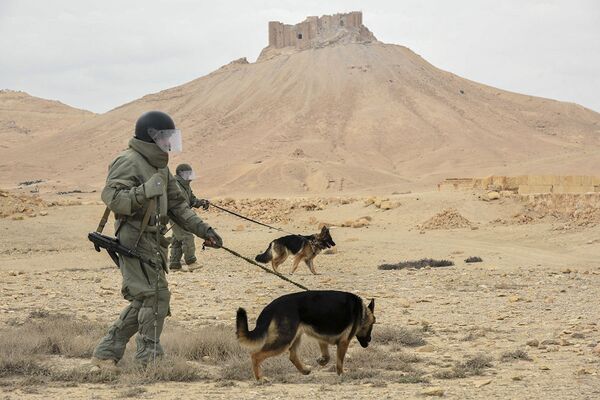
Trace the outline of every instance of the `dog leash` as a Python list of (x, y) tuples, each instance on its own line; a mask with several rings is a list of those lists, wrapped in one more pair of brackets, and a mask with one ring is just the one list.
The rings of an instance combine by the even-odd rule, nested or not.
[[(237, 252), (224, 246), (221, 246), (222, 249), (237, 257), (242, 259), (251, 264), (260, 268), (266, 272), (274, 275), (285, 281), (294, 285), (304, 290), (308, 291), (309, 289), (301, 284), (298, 283), (275, 271), (273, 271), (257, 263), (253, 260), (249, 258), (244, 256)], [(286, 231), (280, 228), (275, 227), (255, 220), (214, 204), (209, 201), (209, 205), (218, 209), (224, 212), (228, 213), (237, 217), (248, 221), (268, 228), (295, 236), (301, 237), (302, 239), (307, 240), (303, 236)]]
[(222, 249), (237, 257), (242, 259), (251, 264), (257, 266), (267, 272), (277, 276), (281, 279), (290, 283), (304, 290), (309, 290), (308, 288), (296, 282), (277, 272), (269, 269), (242, 255), (235, 251), (224, 246), (221, 246)]
[(291, 235), (296, 236), (302, 237), (301, 235), (295, 234), (284, 230), (280, 228), (269, 225), (261, 222), (242, 215), (235, 212), (219, 206), (209, 202), (209, 205), (227, 213), (256, 224), (275, 230)]

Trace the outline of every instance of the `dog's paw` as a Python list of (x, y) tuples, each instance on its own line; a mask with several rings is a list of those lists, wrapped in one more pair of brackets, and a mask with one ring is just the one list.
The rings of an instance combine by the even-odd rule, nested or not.
[(307, 367), (305, 368), (300, 372), (304, 375), (309, 375), (311, 373), (311, 369)]
[(329, 357), (320, 357), (315, 361), (321, 366), (325, 366), (329, 363), (330, 359)]

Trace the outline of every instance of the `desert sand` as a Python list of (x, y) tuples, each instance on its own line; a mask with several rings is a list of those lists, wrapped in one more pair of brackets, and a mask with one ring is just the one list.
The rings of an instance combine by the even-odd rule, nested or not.
[[(428, 192), (389, 196), (398, 208), (383, 210), (360, 199), (289, 200), (300, 205), (283, 215), (270, 215), (284, 229), (302, 233), (314, 232), (323, 220), (337, 225), (366, 216), (371, 220), (364, 228), (333, 227), (336, 251), (316, 257), (317, 277), (302, 269), (293, 278), (312, 289), (334, 288), (376, 299), (378, 321), (374, 329), (374, 342), (367, 350), (353, 344), (347, 366), (351, 379), (340, 379), (327, 367), (321, 369), (307, 353), (316, 343), (307, 338), (303, 358), (314, 370), (307, 378), (297, 373), (285, 355), (265, 365), (282, 365), (282, 371), (268, 384), (258, 385), (249, 377), (238, 380), (223, 379), (218, 365), (206, 359), (189, 367), (215, 371), (216, 377), (183, 383), (170, 382), (145, 385), (144, 395), (153, 398), (242, 397), (298, 397), (373, 398), (417, 398), (430, 389), (442, 389), (445, 398), (549, 398), (573, 399), (594, 398), (600, 393), (600, 359), (593, 351), (598, 342), (598, 316), (594, 304), (599, 294), (600, 272), (597, 263), (600, 226), (581, 226), (549, 215), (524, 224), (514, 216), (526, 210), (516, 197), (483, 202), (476, 193), (466, 192)], [(85, 234), (94, 228), (103, 208), (89, 196), (64, 202), (84, 204), (36, 208), (37, 217), (0, 219), (0, 229), (5, 233), (0, 239), (2, 290), (0, 305), (0, 329), (11, 330), (40, 313), (63, 314), (86, 323), (109, 324), (125, 302), (119, 294), (120, 276), (106, 254), (95, 253)], [(202, 269), (189, 273), (174, 273), (169, 276), (173, 293), (172, 310), (165, 335), (176, 326), (193, 332), (220, 325), (233, 341), (235, 309), (240, 306), (247, 308), (252, 322), (262, 308), (275, 297), (298, 289), (221, 250), (209, 249), (199, 253)], [(423, 383), (399, 383), (385, 379), (386, 362), (364, 366), (359, 357), (371, 352), (386, 353), (390, 344), (377, 343), (377, 335), (391, 328), (415, 328), (425, 341), (416, 347), (400, 345), (403, 355), (418, 356), (415, 367), (423, 373)], [(112, 398), (134, 391), (140, 384), (123, 383), (97, 384), (54, 382), (23, 383), (19, 377), (4, 377), (2, 389), (9, 398), (31, 397)], [(248, 256), (259, 254), (278, 233), (213, 210), (202, 216), (219, 230), (228, 246)], [(436, 378), (467, 358), (483, 354), (489, 357), (489, 366), (475, 376), (448, 379)], [(454, 267), (382, 271), (377, 268), (379, 264), (426, 258), (453, 260)], [(422, 224), (449, 207), (469, 221), (470, 227), (443, 229), (456, 223), (452, 218), (438, 220), (437, 229), (422, 229)], [(87, 359), (56, 355), (53, 364), (66, 368), (84, 368)], [(482, 257), (483, 263), (466, 264), (463, 260), (470, 256)], [(286, 274), (291, 266), (288, 261), (282, 268)]]
[[(600, 114), (578, 105), (513, 93), (476, 83), (436, 68), (406, 47), (379, 42), (369, 31), (319, 40), (313, 48), (267, 47), (255, 63), (240, 59), (190, 83), (145, 96), (99, 116), (16, 92), (0, 92), (0, 171), (0, 353), (0, 391), (5, 399), (38, 398), (347, 398), (548, 399), (595, 399), (600, 397), (600, 356), (597, 302), (600, 295), (600, 214), (595, 203), (582, 203), (565, 210), (544, 206), (511, 192), (500, 192), (493, 199), (482, 189), (437, 191), (436, 184), (448, 177), (481, 177), (489, 175), (596, 175), (600, 151)], [(234, 330), (236, 308), (246, 307), (252, 325), (261, 309), (276, 297), (299, 289), (220, 249), (201, 250), (197, 239), (200, 270), (169, 274), (172, 302), (163, 341), (168, 357), (157, 371), (139, 371), (132, 365), (131, 342), (119, 376), (100, 376), (88, 365), (92, 347), (125, 304), (120, 292), (120, 274), (105, 253), (96, 253), (86, 235), (95, 228), (104, 209), (99, 197), (109, 161), (126, 145), (137, 116), (151, 108), (169, 112), (184, 133), (184, 153), (169, 161), (173, 169), (181, 160), (193, 164), (199, 178), (193, 184), (196, 195), (293, 233), (314, 234), (322, 223), (330, 225), (337, 247), (316, 257), (317, 276), (302, 267), (292, 278), (309, 288), (346, 290), (376, 301), (376, 323), (370, 348), (351, 344), (344, 377), (315, 363), (317, 343), (307, 338), (299, 354), (313, 370), (307, 377), (298, 373), (284, 355), (265, 361), (267, 382), (257, 383), (251, 378), (249, 355), (236, 346)], [(282, 234), (212, 209), (199, 214), (222, 235), (226, 246), (252, 258)], [(453, 261), (453, 266), (381, 270), (378, 266), (426, 258)], [(465, 263), (467, 257), (481, 257), (481, 263)], [(281, 266), (287, 275), (292, 260)]]

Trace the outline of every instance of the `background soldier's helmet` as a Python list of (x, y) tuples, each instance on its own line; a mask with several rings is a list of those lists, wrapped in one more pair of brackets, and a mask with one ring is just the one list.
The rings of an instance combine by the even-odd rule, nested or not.
[(166, 113), (159, 111), (151, 111), (145, 113), (137, 120), (135, 128), (135, 138), (136, 138), (145, 142), (154, 142), (149, 133), (149, 128), (158, 131), (171, 130), (175, 130), (175, 124), (171, 117)]
[(181, 173), (185, 171), (189, 171), (190, 172), (192, 171), (192, 167), (188, 164), (182, 163), (184, 164), (179, 164), (176, 168), (176, 174), (180, 176), (182, 175)]

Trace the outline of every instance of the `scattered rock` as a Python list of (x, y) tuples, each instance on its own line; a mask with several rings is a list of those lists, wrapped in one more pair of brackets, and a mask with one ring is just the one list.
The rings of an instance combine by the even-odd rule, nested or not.
[(410, 308), (410, 303), (408, 299), (404, 298), (400, 298), (398, 299), (397, 300), (397, 304), (401, 307), (406, 308)]
[(387, 201), (383, 201), (380, 206), (379, 208), (383, 210), (390, 210), (396, 208), (400, 206), (400, 203), (398, 202)]
[(531, 339), (526, 342), (527, 347), (528, 346), (533, 347), (538, 347), (539, 345), (539, 340), (535, 339)]
[(493, 381), (490, 379), (484, 379), (486, 380), (482, 380), (474, 381), (473, 383), (476, 388), (479, 388), (487, 385), (491, 383)]
[(513, 295), (509, 297), (509, 302), (517, 302), (522, 301), (522, 298), (518, 295)]
[(440, 387), (430, 387), (432, 388), (428, 388), (422, 391), (421, 394), (425, 396), (430, 396), (441, 397), (444, 395), (445, 391)]
[(488, 192), (487, 195), (488, 200), (496, 200), (500, 199), (500, 193), (499, 193), (496, 191), (490, 191), (492, 192)]
[(593, 348), (592, 353), (594, 353), (596, 355), (600, 356), (600, 344), (598, 344)]
[(435, 347), (433, 345), (429, 344), (427, 344), (416, 349), (416, 352), (425, 353), (431, 353), (435, 351)]
[(560, 346), (571, 346), (574, 344), (572, 343), (567, 340), (563, 338), (561, 339), (560, 340)]
[(560, 341), (556, 339), (546, 339), (541, 342), (541, 345), (546, 345), (544, 346), (553, 345), (559, 345), (560, 343)]

